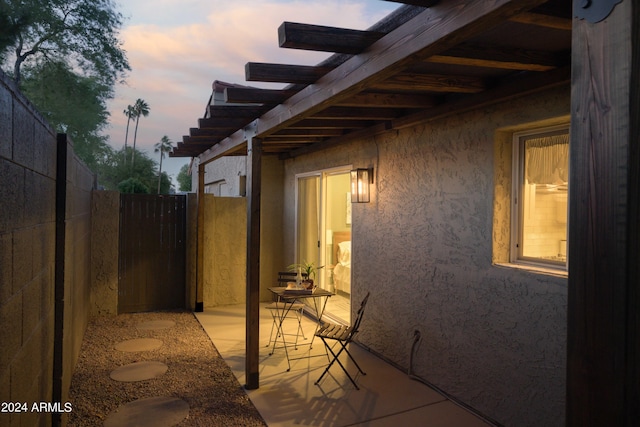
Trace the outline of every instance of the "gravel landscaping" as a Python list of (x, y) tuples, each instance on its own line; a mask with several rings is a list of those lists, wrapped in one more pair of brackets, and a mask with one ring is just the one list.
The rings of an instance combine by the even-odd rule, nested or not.
[[(124, 314), (113, 317), (101, 317), (90, 322), (84, 338), (79, 359), (72, 378), (69, 400), (73, 406), (73, 410), (69, 415), (69, 426), (102, 426), (107, 417), (120, 406), (139, 399), (164, 396), (183, 399), (190, 407), (189, 416), (177, 425), (182, 426), (262, 426), (266, 425), (258, 412), (229, 368), (219, 354), (193, 314), (189, 312), (155, 312), (149, 313)], [(113, 370), (129, 364), (143, 361), (155, 361), (165, 363), (169, 370), (153, 379), (133, 382), (114, 381), (109, 375)], [(138, 338), (152, 338), (162, 340), (162, 344), (158, 349), (139, 352), (120, 351), (115, 349), (117, 343)], [(136, 328), (142, 322), (174, 321), (174, 326), (158, 329)]]

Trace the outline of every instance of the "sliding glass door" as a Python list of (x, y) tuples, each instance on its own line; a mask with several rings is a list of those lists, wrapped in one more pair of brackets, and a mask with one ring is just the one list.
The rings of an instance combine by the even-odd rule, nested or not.
[(311, 262), (320, 267), (315, 278), (317, 286), (335, 293), (329, 300), (325, 314), (337, 320), (350, 323), (351, 268), (351, 213), (349, 168), (339, 168), (297, 176), (297, 214), (296, 263)]

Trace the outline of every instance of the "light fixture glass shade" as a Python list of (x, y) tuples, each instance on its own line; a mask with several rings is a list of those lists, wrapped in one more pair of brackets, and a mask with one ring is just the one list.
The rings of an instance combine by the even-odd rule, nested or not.
[(360, 168), (358, 169), (351, 170), (351, 199), (352, 203), (368, 203), (370, 200), (370, 190), (371, 170), (369, 169)]

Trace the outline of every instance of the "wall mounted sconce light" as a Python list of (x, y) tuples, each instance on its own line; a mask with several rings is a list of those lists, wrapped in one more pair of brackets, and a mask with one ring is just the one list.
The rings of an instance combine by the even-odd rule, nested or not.
[(373, 168), (359, 168), (350, 171), (351, 178), (351, 199), (352, 203), (368, 203), (370, 200), (370, 184), (373, 184)]

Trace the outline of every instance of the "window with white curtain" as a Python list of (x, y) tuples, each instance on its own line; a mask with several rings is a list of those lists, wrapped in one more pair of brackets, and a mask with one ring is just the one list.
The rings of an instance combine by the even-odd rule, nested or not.
[(569, 129), (567, 125), (558, 127), (539, 129), (514, 134), (514, 148), (512, 207), (512, 229), (511, 262), (539, 264), (557, 268), (567, 268), (567, 215), (569, 180)]

